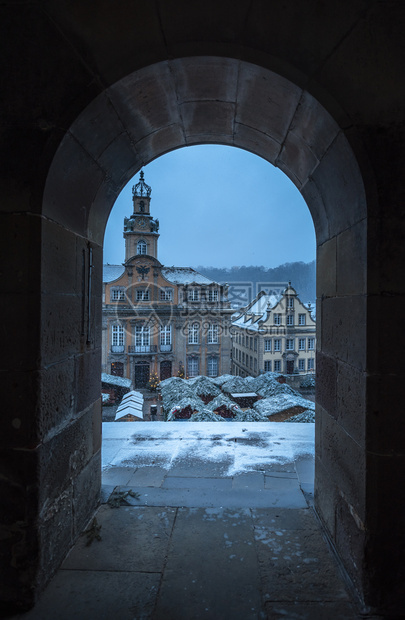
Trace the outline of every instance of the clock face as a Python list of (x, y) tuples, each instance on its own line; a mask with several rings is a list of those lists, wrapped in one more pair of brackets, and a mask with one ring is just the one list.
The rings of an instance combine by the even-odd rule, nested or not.
[(141, 228), (145, 228), (147, 224), (147, 220), (144, 218), (140, 218), (138, 221), (138, 226)]

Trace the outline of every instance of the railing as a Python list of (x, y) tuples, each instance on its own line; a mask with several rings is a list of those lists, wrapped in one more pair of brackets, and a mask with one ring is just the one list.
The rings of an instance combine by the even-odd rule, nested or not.
[(128, 348), (128, 353), (131, 354), (154, 353), (158, 352), (157, 351), (157, 346), (155, 345), (129, 345)]
[(168, 344), (170, 345), (160, 345), (160, 351), (163, 352), (171, 352), (172, 350), (172, 345)]
[(114, 353), (123, 353), (125, 350), (125, 345), (111, 345), (111, 352)]

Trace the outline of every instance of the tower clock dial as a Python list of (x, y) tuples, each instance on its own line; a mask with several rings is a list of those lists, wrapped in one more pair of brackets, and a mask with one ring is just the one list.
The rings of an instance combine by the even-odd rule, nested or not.
[(144, 218), (140, 218), (138, 221), (138, 227), (143, 229), (146, 228), (147, 224), (147, 220)]

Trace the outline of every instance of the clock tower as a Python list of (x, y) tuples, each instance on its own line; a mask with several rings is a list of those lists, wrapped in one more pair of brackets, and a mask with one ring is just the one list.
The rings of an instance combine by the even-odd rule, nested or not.
[(151, 256), (157, 259), (157, 248), (159, 223), (158, 219), (154, 220), (150, 214), (151, 187), (145, 183), (143, 171), (140, 171), (140, 181), (132, 187), (133, 201), (133, 212), (130, 218), (124, 217), (124, 231), (123, 235), (125, 240), (125, 262), (136, 255), (146, 255)]

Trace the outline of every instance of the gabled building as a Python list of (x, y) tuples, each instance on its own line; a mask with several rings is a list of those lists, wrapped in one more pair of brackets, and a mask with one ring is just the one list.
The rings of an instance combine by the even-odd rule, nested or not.
[(145, 183), (143, 171), (139, 181), (133, 188), (133, 214), (124, 220), (125, 262), (121, 265), (105, 265), (103, 276), (103, 318), (102, 371), (132, 379), (136, 388), (145, 387), (152, 373), (156, 373), (160, 380), (182, 373), (189, 377), (200, 375), (214, 376), (230, 373), (230, 360), (231, 348), (230, 327), (232, 311), (227, 298), (227, 286), (218, 284), (189, 267), (165, 267), (158, 260), (159, 221), (150, 215), (151, 187)]
[(233, 347), (232, 352), (232, 374), (243, 376), (251, 375), (256, 376), (261, 373), (271, 371), (287, 374), (300, 374), (315, 373), (315, 360), (316, 340), (314, 312), (310, 304), (304, 305), (300, 300), (294, 288), (289, 284), (281, 296), (267, 295), (264, 291), (259, 293), (253, 301), (233, 315), (232, 330)]

